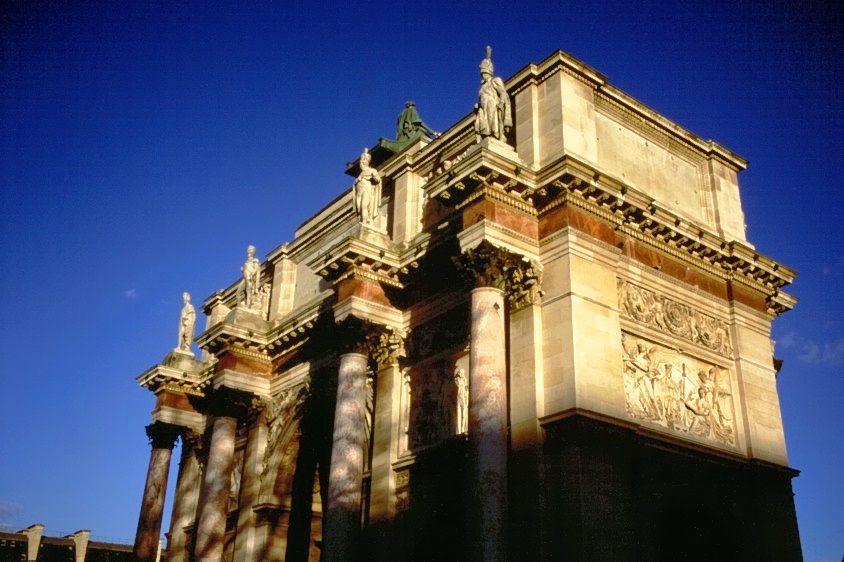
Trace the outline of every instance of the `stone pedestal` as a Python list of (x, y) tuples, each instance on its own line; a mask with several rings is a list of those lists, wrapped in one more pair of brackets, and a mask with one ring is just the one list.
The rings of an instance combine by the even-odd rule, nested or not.
[(147, 426), (146, 430), (151, 442), (152, 448), (142, 503), (139, 518), (133, 551), (139, 561), (148, 562), (155, 560), (158, 552), (160, 534), (172, 449), (181, 429), (175, 426), (158, 422)]
[(229, 416), (219, 416), (214, 419), (212, 435), (205, 476), (203, 483), (202, 503), (199, 508), (196, 536), (196, 559), (200, 562), (218, 562), (222, 560), (231, 477), (233, 466), (237, 419)]
[(506, 559), (507, 449), (507, 398), (505, 320), (504, 291), (491, 287), (479, 287), (471, 292), (469, 437), (471, 446), (471, 465), (476, 518), (475, 537), (472, 559), (490, 562)]
[(327, 562), (343, 562), (355, 559), (355, 546), (360, 524), (361, 493), (365, 432), (367, 356), (356, 353), (348, 353), (340, 357), (332, 452), (329, 475), (328, 500), (325, 521), (323, 560)]

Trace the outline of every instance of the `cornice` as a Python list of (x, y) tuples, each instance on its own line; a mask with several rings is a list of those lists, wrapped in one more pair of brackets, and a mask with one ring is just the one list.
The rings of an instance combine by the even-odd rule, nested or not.
[(201, 371), (197, 370), (187, 370), (158, 364), (152, 367), (136, 378), (139, 385), (155, 393), (167, 390), (192, 395), (201, 395), (202, 393), (198, 388), (202, 378)]

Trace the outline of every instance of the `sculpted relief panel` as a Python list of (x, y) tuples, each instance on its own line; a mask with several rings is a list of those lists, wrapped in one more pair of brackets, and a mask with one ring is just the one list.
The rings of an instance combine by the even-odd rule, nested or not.
[(686, 355), (676, 350), (622, 332), (625, 398), (627, 412), (632, 418), (657, 424), (670, 430), (712, 440), (725, 445), (736, 446), (735, 421), (730, 370)]
[(618, 279), (620, 315), (649, 327), (703, 346), (725, 357), (731, 357), (733, 351), (727, 324), (675, 300), (662, 296), (622, 279)]

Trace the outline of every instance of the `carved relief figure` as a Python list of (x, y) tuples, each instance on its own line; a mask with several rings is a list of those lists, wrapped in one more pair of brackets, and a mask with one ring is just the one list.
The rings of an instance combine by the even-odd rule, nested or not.
[(499, 140), (504, 140), (506, 134), (512, 126), (512, 119), (509, 95), (506, 90), (502, 79), (493, 75), (494, 69), (491, 59), (491, 47), (487, 46), (485, 59), (480, 63), (481, 86), (478, 95), (478, 102), (475, 106), (475, 121), (474, 126), (476, 142), (480, 142), (484, 137), (492, 137)]
[(374, 225), (379, 213), (379, 209), (381, 201), (381, 179), (378, 171), (370, 167), (371, 157), (367, 150), (365, 149), (360, 159), (360, 172), (354, 184), (354, 198), (355, 210), (361, 222), (367, 225)]
[(728, 370), (685, 356), (680, 352), (622, 333), (624, 380), (627, 413), (633, 418), (657, 424), (672, 430), (710, 439), (729, 445), (735, 445), (735, 436), (731, 387)]
[(370, 470), (370, 452), (372, 436), (375, 401), (374, 390), (374, 377), (366, 375), (366, 405), (364, 415), (364, 434), (363, 451), (364, 455), (363, 460), (363, 472)]
[(405, 368), (402, 372), (402, 398), (401, 421), (401, 437), (400, 452), (404, 452), (409, 450), (409, 441), (411, 405), (412, 394), (411, 393), (411, 380), (410, 369)]
[(468, 434), (468, 428), (469, 391), (468, 380), (463, 369), (458, 368), (454, 374), (454, 379), (457, 389), (456, 412), (457, 425), (456, 430), (456, 434)]
[(732, 348), (726, 323), (669, 298), (665, 297), (619, 278), (618, 287), (620, 311), (623, 317), (627, 317), (647, 326), (701, 345), (726, 357), (732, 357)]
[(192, 343), (194, 336), (196, 317), (196, 311), (190, 300), (190, 293), (184, 292), (182, 296), (184, 305), (181, 311), (178, 334), (178, 344), (177, 349), (190, 352)]
[(260, 261), (255, 257), (256, 249), (253, 245), (249, 245), (247, 249), (247, 258), (241, 269), (243, 276), (241, 287), (241, 294), (239, 302), (243, 302), (248, 309), (256, 309), (260, 307), (260, 295), (261, 287), (260, 280), (261, 268)]

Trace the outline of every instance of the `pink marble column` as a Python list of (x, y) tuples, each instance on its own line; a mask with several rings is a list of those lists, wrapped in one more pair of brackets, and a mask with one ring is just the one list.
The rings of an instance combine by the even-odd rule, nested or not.
[(348, 353), (340, 357), (332, 452), (329, 472), (328, 501), (324, 523), (323, 562), (342, 562), (355, 559), (356, 540), (360, 530), (361, 491), (365, 434), (366, 384), (367, 356), (357, 353)]
[(203, 485), (202, 502), (198, 510), (199, 514), (196, 529), (196, 559), (200, 562), (221, 562), (223, 554), (231, 475), (232, 475), (237, 423), (237, 418), (225, 415), (215, 417)]
[(147, 476), (138, 523), (133, 551), (138, 561), (151, 562), (156, 558), (159, 541), (172, 450), (180, 431), (177, 426), (157, 422), (146, 427), (146, 431), (152, 446)]
[(186, 431), (182, 436), (182, 445), (180, 462), (170, 523), (170, 532), (167, 543), (167, 562), (184, 562), (188, 559), (186, 546), (188, 538), (184, 528), (196, 520), (196, 504), (200, 486), (201, 475), (195, 449), (200, 441), (200, 436), (191, 431)]
[(471, 291), (469, 436), (471, 445), (471, 464), (474, 502), (476, 511), (473, 559), (489, 562), (506, 560), (507, 466), (508, 443), (507, 430), (507, 394), (504, 291), (490, 287), (480, 287)]

